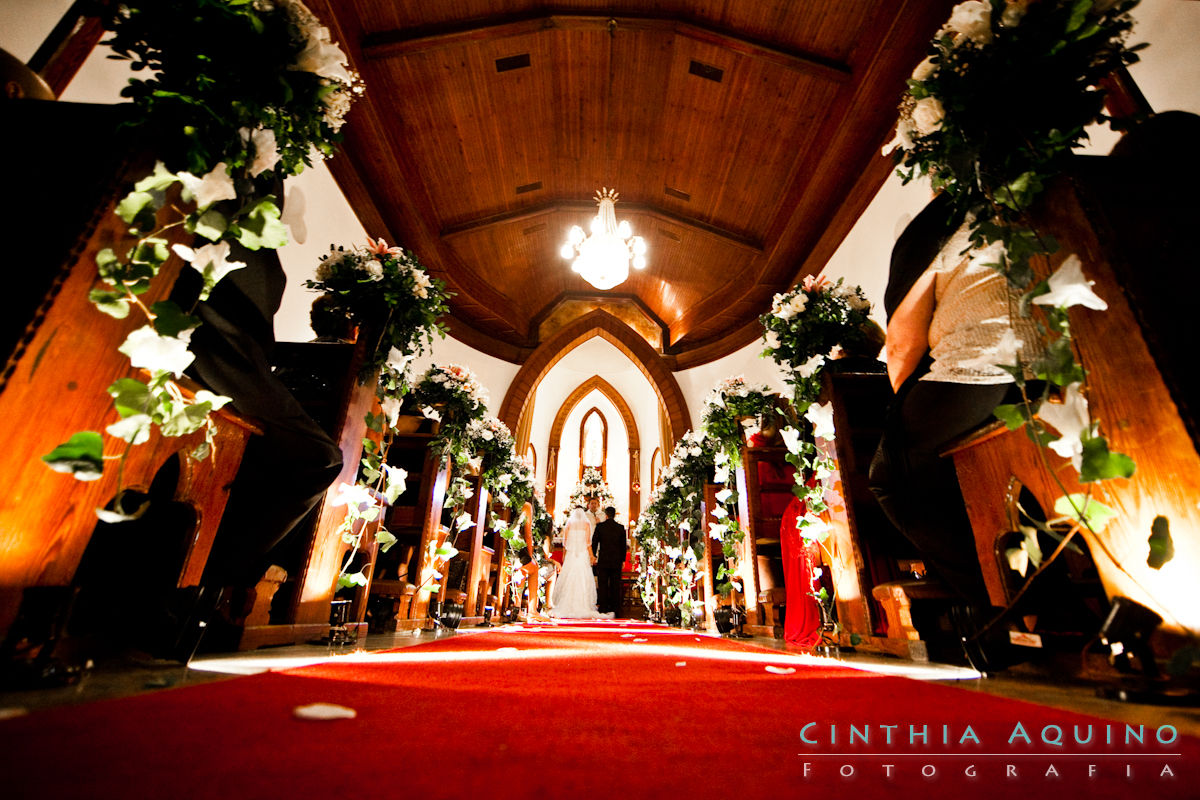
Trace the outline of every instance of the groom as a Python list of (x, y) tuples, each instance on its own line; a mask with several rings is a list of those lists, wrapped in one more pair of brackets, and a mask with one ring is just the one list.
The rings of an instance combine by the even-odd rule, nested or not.
[(616, 508), (608, 507), (604, 511), (606, 519), (595, 526), (592, 542), (592, 550), (597, 559), (595, 568), (598, 581), (597, 594), (597, 608), (601, 615), (613, 619), (619, 610), (621, 601), (621, 580), (622, 566), (626, 557), (627, 544), (625, 528), (615, 521)]

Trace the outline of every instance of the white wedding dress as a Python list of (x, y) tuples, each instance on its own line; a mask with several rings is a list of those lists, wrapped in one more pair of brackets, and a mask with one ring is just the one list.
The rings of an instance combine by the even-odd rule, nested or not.
[(560, 618), (598, 618), (596, 585), (590, 559), (590, 550), (593, 527), (583, 509), (575, 509), (569, 518), (564, 539), (565, 555), (562, 569), (556, 581), (552, 595), (550, 616)]

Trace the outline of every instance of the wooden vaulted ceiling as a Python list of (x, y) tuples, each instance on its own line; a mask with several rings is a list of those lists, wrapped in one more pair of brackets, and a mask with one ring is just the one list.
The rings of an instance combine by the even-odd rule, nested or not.
[[(953, 4), (948, 0), (676, 0), (605, 2), (323, 0), (313, 3), (364, 78), (368, 92), (349, 114), (343, 153), (330, 162), (333, 173), (369, 232), (410, 248), (454, 293), (450, 326), (457, 339), (516, 363), (573, 317), (607, 306), (618, 316), (643, 318), (640, 330), (678, 369), (703, 363), (747, 344), (761, 333), (757, 320), (773, 296), (824, 265), (892, 167), (878, 152), (889, 136), (905, 79)], [(593, 196), (601, 186), (619, 190), (618, 219), (627, 219), (648, 244), (649, 267), (609, 292), (599, 292), (573, 273), (558, 252), (569, 228), (595, 216)]]

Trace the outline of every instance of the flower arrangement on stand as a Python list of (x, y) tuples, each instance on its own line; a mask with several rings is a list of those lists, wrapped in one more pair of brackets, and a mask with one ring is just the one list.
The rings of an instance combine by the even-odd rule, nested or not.
[[(863, 346), (872, 333), (869, 315), (870, 305), (860, 287), (847, 285), (840, 277), (835, 283), (808, 275), (801, 284), (788, 292), (775, 295), (770, 312), (759, 317), (764, 328), (762, 357), (770, 357), (781, 366), (786, 382), (793, 387), (794, 398), (802, 405), (817, 398), (820, 392), (819, 372), (829, 359), (833, 358), (839, 348), (856, 349)], [(797, 407), (797, 413), (803, 413), (804, 407)]]
[(457, 453), (463, 451), (467, 428), (474, 421), (482, 421), (486, 416), (488, 393), (470, 369), (464, 366), (452, 364), (447, 366), (432, 365), (412, 388), (410, 401), (423, 415), (437, 422), (437, 435), (434, 445), (443, 453)]
[[(1091, 290), (1080, 258), (1072, 253), (1048, 279), (1037, 276), (1030, 260), (1057, 251), (1055, 240), (1034, 228), (1029, 213), (1047, 183), (1062, 171), (1074, 147), (1087, 138), (1086, 126), (1111, 119), (1104, 114), (1102, 80), (1114, 70), (1136, 61), (1139, 47), (1125, 45), (1134, 21), (1129, 13), (1137, 1), (1042, 0), (1038, 2), (968, 0), (957, 5), (912, 75), (901, 103), (895, 138), (884, 153), (894, 150), (901, 177), (928, 176), (935, 190), (945, 192), (968, 223), (972, 248), (1022, 294), (1011, 314), (1034, 318), (1044, 333), (1042, 355), (1026, 365), (1012, 352), (996, 358), (1022, 389), (1023, 402), (998, 407), (995, 412), (1011, 430), (1026, 426), (1032, 439), (1070, 459), (1083, 484), (1132, 475), (1135, 465), (1126, 455), (1111, 451), (1099, 420), (1092, 418), (1087, 403), (1087, 371), (1077, 358), (1066, 310), (1075, 304), (1102, 311), (1108, 306)], [(1113, 512), (1091, 497), (1091, 487), (1081, 495), (1064, 492), (1054, 510), (1074, 526), (1065, 538), (1044, 523), (1030, 520), (1052, 537), (1066, 542), (1082, 526), (1098, 532)], [(1035, 398), (1026, 392), (1028, 374), (1044, 382), (1046, 389)], [(1062, 397), (1062, 404), (1045, 402), (1051, 395)], [(1053, 481), (1060, 477), (1046, 466)]]
[(368, 239), (367, 246), (348, 249), (330, 246), (331, 253), (322, 257), (314, 280), (306, 280), (306, 288), (322, 292), (324, 313), (357, 327), (371, 339), (360, 373), (360, 381), (368, 381), (386, 364), (394, 372), (403, 375), (408, 363), (423, 352), (435, 333), (444, 338), (446, 327), (438, 320), (448, 312), (448, 294), (442, 281), (430, 278), (414, 254), (399, 247), (389, 247), (385, 241)]
[[(204, 391), (188, 398), (177, 382), (194, 357), (189, 349), (192, 332), (200, 323), (194, 311), (165, 300), (148, 307), (141, 302), (173, 251), (200, 274), (203, 286), (196, 304), (205, 302), (219, 280), (246, 264), (231, 255), (231, 241), (249, 250), (280, 248), (287, 240), (275, 191), (280, 179), (299, 173), (313, 156), (332, 155), (352, 100), (363, 91), (361, 81), (326, 30), (299, 0), (258, 3), (204, 0), (114, 3), (105, 20), (114, 52), (150, 77), (132, 79), (122, 94), (131, 99), (127, 125), (137, 130), (159, 161), (151, 174), (139, 180), (118, 205), (117, 214), (128, 226), (129, 238), (97, 253), (98, 284), (88, 296), (100, 311), (120, 320), (139, 313), (147, 323), (130, 334), (120, 349), (134, 367), (149, 371), (149, 380), (121, 379), (109, 387), (119, 419), (105, 430), (112, 437), (123, 441), (122, 455), (105, 456), (103, 436), (94, 431), (80, 432), (42, 458), (51, 468), (86, 481), (100, 477), (105, 459), (124, 459), (129, 447), (146, 442), (153, 426), (166, 436), (182, 436), (205, 428), (207, 441), (189, 455), (200, 460), (212, 453), (212, 423), (208, 415), (229, 400)], [(181, 230), (208, 243), (193, 247), (169, 244), (168, 236)], [(133, 518), (137, 513), (122, 509), (120, 488), (109, 521)]]

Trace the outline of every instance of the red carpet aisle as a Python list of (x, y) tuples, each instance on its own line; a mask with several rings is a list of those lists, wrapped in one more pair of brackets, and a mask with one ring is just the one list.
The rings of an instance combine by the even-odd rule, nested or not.
[[(857, 798), (909, 797), (988, 798), (1083, 796), (1116, 799), (1151, 791), (1156, 798), (1195, 797), (1200, 743), (1146, 723), (1142, 741), (1126, 741), (1127, 725), (907, 679), (884, 677), (682, 631), (602, 624), (501, 628), (386, 653), (341, 658), (332, 663), (34, 714), (0, 723), (0, 795), (15, 798), (428, 798), (795, 797), (833, 790)], [(306, 721), (293, 717), (293, 708), (320, 701), (356, 709), (354, 720)]]

